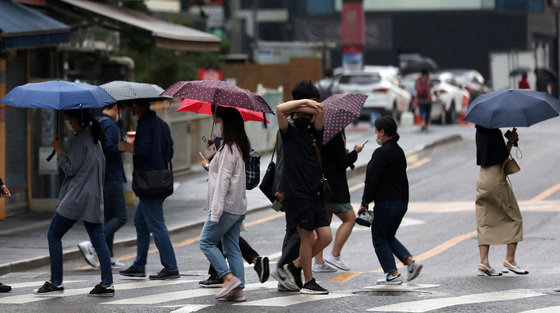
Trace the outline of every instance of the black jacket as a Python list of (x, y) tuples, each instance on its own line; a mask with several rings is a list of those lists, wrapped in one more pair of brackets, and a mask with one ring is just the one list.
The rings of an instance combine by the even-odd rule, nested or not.
[(331, 203), (350, 203), (350, 194), (346, 174), (346, 170), (348, 167), (352, 167), (357, 158), (357, 152), (354, 150), (347, 155), (343, 133), (340, 132), (331, 139), (328, 144), (322, 147), (322, 155), (323, 169), (328, 182), (332, 190), (332, 194), (328, 202)]
[(397, 144), (397, 140), (394, 138), (385, 142), (382, 146), (375, 150), (368, 164), (367, 168), (364, 191), (362, 199), (362, 204), (368, 204), (373, 201), (397, 201), (408, 202), (409, 198), (409, 189), (406, 171), (407, 164), (405, 155), (401, 147)]

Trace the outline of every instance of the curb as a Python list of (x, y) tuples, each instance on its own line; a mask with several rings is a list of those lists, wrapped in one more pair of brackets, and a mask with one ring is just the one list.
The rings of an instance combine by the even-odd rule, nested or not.
[[(33, 268), (50, 264), (50, 259), (49, 255), (46, 255), (3, 264), (0, 265), (0, 276), (8, 273), (26, 270)], [(415, 154), (425, 150), (431, 149), (437, 146), (462, 140), (461, 135), (450, 135), (426, 145), (418, 148), (408, 153), (407, 156)], [(168, 229), (170, 235), (182, 232), (194, 228), (202, 226), (205, 221), (200, 221), (196, 222), (191, 222)], [(136, 245), (136, 237), (125, 238), (114, 242), (114, 248)], [(352, 178), (364, 174), (367, 164), (356, 166), (353, 170), (347, 171), (347, 177)], [(77, 248), (71, 248), (69, 249), (63, 250), (63, 258), (70, 259), (81, 257), (81, 254)], [(257, 212), (269, 208), (270, 204), (259, 204), (252, 208), (248, 208), (247, 213), (252, 212)]]

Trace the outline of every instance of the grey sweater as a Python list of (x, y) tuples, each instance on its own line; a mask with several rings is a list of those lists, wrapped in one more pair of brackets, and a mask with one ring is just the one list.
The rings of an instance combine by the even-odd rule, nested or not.
[(59, 194), (57, 206), (57, 213), (66, 218), (74, 220), (80, 220), (92, 223), (104, 223), (103, 206), (103, 184), (104, 178), (105, 160), (100, 142), (94, 145), (89, 128), (76, 134), (70, 144), (69, 151), (58, 156), (57, 160), (58, 166), (65, 175)]

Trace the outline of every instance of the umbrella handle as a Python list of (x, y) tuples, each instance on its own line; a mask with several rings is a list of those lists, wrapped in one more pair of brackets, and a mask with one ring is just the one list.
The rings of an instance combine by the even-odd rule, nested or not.
[(51, 161), (51, 160), (54, 156), (56, 154), (56, 150), (55, 152), (54, 148), (50, 155), (46, 158), (47, 161)]

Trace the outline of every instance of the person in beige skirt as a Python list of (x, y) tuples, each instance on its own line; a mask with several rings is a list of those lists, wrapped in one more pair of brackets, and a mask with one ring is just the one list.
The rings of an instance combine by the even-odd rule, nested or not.
[(480, 256), (480, 262), (478, 269), (478, 276), (502, 276), (501, 272), (496, 271), (490, 264), (488, 259), (490, 245), (507, 244), (507, 250), (506, 257), (503, 263), (503, 273), (512, 272), (516, 274), (528, 274), (528, 271), (524, 270), (516, 263), (515, 256), (517, 245), (523, 238), (522, 218), (519, 207), (514, 194), (507, 180), (502, 166), (504, 161), (508, 158), (512, 145), (518, 141), (518, 135), (515, 129), (509, 134), (507, 145), (499, 129), (488, 129), (476, 124), (477, 165), (481, 165), (477, 183), (475, 205), (476, 209), (477, 234)]

